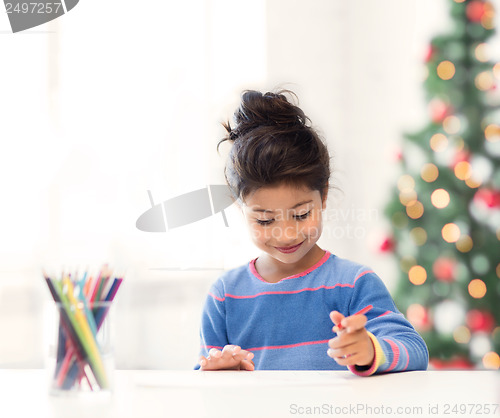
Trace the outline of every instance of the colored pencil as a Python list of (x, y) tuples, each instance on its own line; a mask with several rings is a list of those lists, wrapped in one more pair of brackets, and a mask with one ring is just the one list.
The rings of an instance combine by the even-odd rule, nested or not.
[[(373, 305), (368, 305), (360, 310), (351, 316), (357, 315), (361, 315), (366, 313), (369, 311), (373, 308)], [(343, 328), (343, 327), (340, 322), (337, 326), (338, 330), (342, 330)]]
[[(85, 271), (82, 278), (78, 280), (78, 271), (73, 277), (69, 274), (62, 273), (61, 279), (51, 279), (44, 271), (44, 276), (53, 299), (59, 306), (60, 322), (56, 366), (54, 380), (55, 386), (64, 389), (70, 389), (84, 377), (92, 390), (98, 387), (105, 389), (109, 385), (97, 338), (97, 334), (102, 326), (110, 308), (110, 304), (114, 299), (123, 279), (115, 277), (111, 280), (111, 271), (105, 266), (99, 273), (95, 280), (90, 276), (87, 280), (87, 271)], [(99, 305), (105, 301), (104, 307)]]

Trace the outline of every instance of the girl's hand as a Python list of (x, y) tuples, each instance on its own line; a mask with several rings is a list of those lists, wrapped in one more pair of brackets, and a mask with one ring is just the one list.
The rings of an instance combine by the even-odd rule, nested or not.
[(241, 347), (234, 345), (226, 345), (222, 351), (214, 348), (210, 349), (208, 357), (201, 356), (199, 360), (200, 368), (202, 370), (243, 370), (254, 371), (254, 364), (251, 360), (254, 356), (254, 354), (248, 351), (240, 349)]
[[(338, 335), (328, 342), (329, 347), (327, 354), (335, 360), (340, 365), (346, 366), (350, 365), (367, 366), (373, 364), (375, 352), (373, 344), (365, 328), (367, 317), (364, 315), (354, 315), (347, 318), (337, 311), (330, 312), (330, 318), (335, 325), (332, 329)], [(341, 324), (342, 328), (340, 331), (337, 324)]]

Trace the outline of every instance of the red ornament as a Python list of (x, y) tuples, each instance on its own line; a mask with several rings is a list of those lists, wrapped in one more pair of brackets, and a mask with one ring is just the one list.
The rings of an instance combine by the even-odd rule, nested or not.
[(454, 159), (453, 157), (452, 168), (453, 168), (459, 163), (464, 161), (469, 162), (470, 160), (470, 154), (468, 151), (462, 150), (455, 154)]
[(442, 123), (443, 121), (452, 111), (451, 107), (447, 104), (441, 100), (435, 99), (430, 102), (429, 107), (431, 118), (434, 123)]
[(429, 45), (424, 56), (424, 60), (426, 64), (427, 63), (431, 61), (433, 57), (435, 52), (435, 48), (431, 45)]
[(476, 23), (480, 23), (486, 12), (486, 5), (483, 1), (475, 0), (477, 1), (472, 1), (467, 4), (466, 11), (466, 15), (468, 19), (472, 22)]
[(454, 357), (448, 360), (443, 360), (435, 358), (431, 358), (429, 362), (431, 368), (438, 369), (473, 369), (474, 365), (465, 358), (463, 357)]
[(495, 326), (495, 320), (492, 314), (488, 311), (473, 309), (468, 312), (466, 316), (466, 323), (469, 328), (474, 332), (482, 331), (487, 332), (491, 332)]
[(446, 282), (451, 282), (455, 280), (456, 276), (456, 260), (443, 257), (439, 257), (433, 264), (433, 273), (437, 279)]
[(392, 252), (394, 248), (395, 244), (393, 239), (391, 238), (393, 237), (386, 237), (381, 243), (379, 247), (379, 251), (382, 252)]
[(403, 159), (403, 153), (401, 148), (398, 148), (394, 153), (394, 160), (397, 162), (401, 162)]
[(417, 330), (423, 332), (428, 331), (431, 327), (431, 320), (429, 314), (429, 312), (427, 308), (417, 303), (416, 303), (409, 306), (406, 313), (406, 317)]
[(492, 189), (480, 188), (475, 194), (473, 199), (477, 203), (481, 205), (486, 206), (489, 208), (500, 208), (500, 191)]

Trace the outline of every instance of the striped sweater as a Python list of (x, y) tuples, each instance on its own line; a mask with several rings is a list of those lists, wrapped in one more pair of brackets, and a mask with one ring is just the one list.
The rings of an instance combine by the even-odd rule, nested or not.
[(266, 282), (255, 269), (255, 259), (248, 264), (225, 272), (212, 286), (206, 300), (203, 311), (200, 331), (201, 341), (201, 355), (207, 356), (211, 347), (221, 349), (228, 344), (235, 344), (254, 353), (255, 370), (346, 370), (327, 355), (328, 340), (334, 337), (329, 313), (335, 309), (347, 317), (368, 305), (373, 305), (373, 309), (366, 314), (368, 320), (366, 328), (375, 347), (375, 358), (371, 367), (348, 367), (353, 373), (365, 376), (376, 373), (426, 369), (428, 362), (428, 352), (424, 341), (411, 325), (397, 309), (387, 289), (379, 277), (369, 268), (338, 257), (327, 251), (321, 260), (309, 269), (299, 274), (287, 277), (276, 283)]

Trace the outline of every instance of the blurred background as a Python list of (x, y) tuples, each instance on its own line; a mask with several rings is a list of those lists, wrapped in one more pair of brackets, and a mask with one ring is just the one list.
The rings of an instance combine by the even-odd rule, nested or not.
[[(271, 90), (282, 86), (297, 93), (300, 105), (325, 140), (333, 157), (333, 182), (340, 190), (331, 192), (321, 246), (335, 254), (373, 267), (392, 292), (398, 279), (398, 262), (389, 251), (381, 251), (389, 224), (383, 212), (398, 176), (403, 132), (419, 129), (429, 118), (423, 84), (426, 74), (424, 62), (432, 36), (451, 30), (450, 0), (381, 0), (377, 1), (297, 0), (207, 0), (138, 2), (82, 0), (70, 13), (41, 26), (12, 35), (6, 13), (0, 17), (0, 92), (0, 173), (2, 196), (0, 233), (0, 367), (43, 368), (52, 333), (51, 298), (42, 277), (42, 268), (50, 272), (96, 270), (104, 262), (126, 279), (116, 299), (114, 317), (116, 364), (118, 368), (189, 369), (197, 363), (199, 316), (209, 285), (225, 270), (244, 264), (259, 254), (250, 242), (239, 212), (232, 206), (225, 211), (228, 228), (220, 214), (162, 233), (148, 233), (136, 229), (136, 219), (151, 206), (148, 189), (156, 203), (224, 181), (223, 168), (228, 149), (222, 145), (218, 154), (215, 146), (224, 133), (221, 123), (231, 118), (243, 89)], [(500, 60), (500, 40), (497, 34), (487, 41), (490, 60)], [(499, 0), (489, 2), (499, 9)]]

